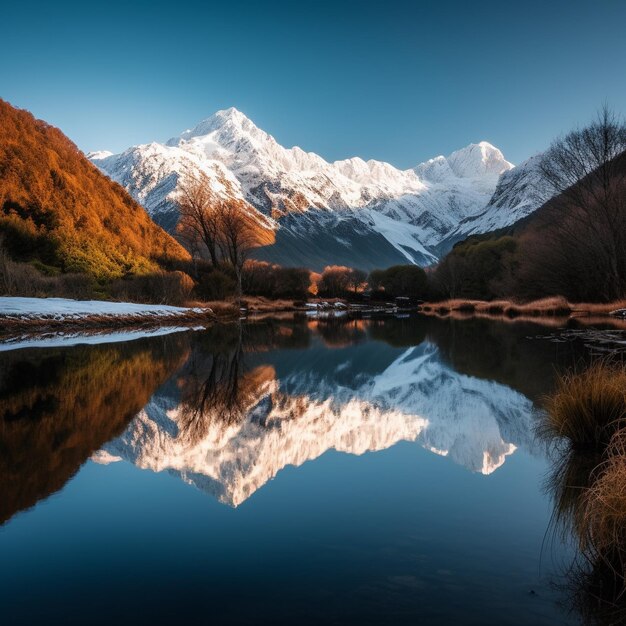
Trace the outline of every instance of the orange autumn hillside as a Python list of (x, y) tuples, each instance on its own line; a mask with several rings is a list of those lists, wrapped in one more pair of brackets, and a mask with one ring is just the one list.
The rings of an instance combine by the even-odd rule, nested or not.
[(102, 175), (60, 130), (5, 102), (0, 99), (0, 236), (6, 249), (15, 260), (30, 262), (47, 271), (84, 272), (98, 279), (107, 279), (130, 274), (142, 274), (156, 270), (160, 265), (190, 258), (179, 244), (152, 221), (143, 208), (130, 197), (123, 188)]

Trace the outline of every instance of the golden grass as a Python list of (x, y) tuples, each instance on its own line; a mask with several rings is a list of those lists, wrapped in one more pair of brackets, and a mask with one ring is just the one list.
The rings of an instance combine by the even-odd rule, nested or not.
[(546, 416), (540, 429), (540, 434), (547, 438), (560, 438), (566, 440), (573, 450), (605, 450), (617, 430), (626, 423), (626, 365), (613, 365), (606, 362), (598, 362), (581, 373), (569, 372), (558, 379), (556, 392), (545, 399)]
[[(550, 297), (526, 303), (518, 303), (508, 300), (502, 300), (486, 301), (466, 299), (453, 299), (437, 303), (429, 303), (422, 306), (422, 310), (426, 312), (434, 312), (440, 314), (446, 314), (452, 312), (481, 315), (491, 315), (495, 316), (506, 315), (510, 317), (524, 316), (528, 317), (539, 316), (569, 316), (573, 310), (572, 306), (562, 297)], [(607, 313), (617, 308), (612, 307)]]
[(582, 558), (570, 571), (574, 603), (589, 619), (589, 623), (617, 624), (626, 622), (626, 364), (599, 362), (580, 374), (571, 373), (561, 378), (556, 391), (546, 402), (546, 415), (537, 432), (557, 445), (560, 455), (548, 480), (548, 487), (556, 502), (551, 523), (577, 538)]
[(611, 552), (614, 546), (618, 545), (622, 547), (622, 551), (626, 554), (626, 428), (621, 428), (613, 436), (607, 448), (606, 459), (596, 470), (597, 477), (586, 493), (586, 515), (587, 535), (585, 539), (593, 550), (601, 554)]
[[(247, 308), (248, 312), (253, 313), (263, 313), (293, 311), (297, 309), (296, 301), (292, 299), (272, 299), (261, 296), (242, 296), (242, 307)], [(185, 306), (190, 307), (208, 307), (212, 309), (218, 318), (230, 318), (238, 316), (240, 312), (238, 302), (233, 298), (220, 301), (193, 301), (187, 302)]]
[(588, 316), (607, 316), (614, 311), (620, 309), (626, 309), (626, 300), (621, 300), (609, 303), (570, 303), (564, 297), (556, 296), (541, 299), (525, 303), (520, 303), (505, 299), (489, 301), (466, 299), (451, 299), (435, 303), (425, 303), (421, 308), (422, 312), (444, 314), (454, 312), (482, 315), (506, 315), (510, 317), (524, 316), (529, 317), (540, 316), (575, 317)]
[(615, 310), (626, 309), (626, 299), (621, 300), (609, 303), (574, 303), (570, 305), (574, 314), (591, 315), (608, 315)]

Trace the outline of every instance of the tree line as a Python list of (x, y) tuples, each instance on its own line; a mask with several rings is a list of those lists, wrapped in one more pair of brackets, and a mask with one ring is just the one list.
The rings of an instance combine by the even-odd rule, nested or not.
[(433, 284), (441, 297), (486, 299), (503, 298), (529, 300), (550, 296), (563, 296), (574, 302), (610, 302), (626, 297), (626, 124), (605, 105), (592, 123), (555, 140), (540, 160), (540, 173), (549, 195), (544, 205), (522, 223), (509, 230), (471, 238), (457, 245), (440, 263), (433, 272)]
[[(13, 140), (0, 156), (0, 206), (0, 295), (16, 295), (112, 298), (131, 301), (183, 304), (190, 300), (211, 301), (246, 296), (301, 300), (310, 296), (384, 299), (402, 296), (417, 300), (437, 301), (450, 298), (531, 300), (556, 295), (578, 302), (608, 302), (626, 297), (626, 124), (605, 106), (594, 121), (555, 140), (540, 160), (540, 173), (548, 191), (545, 204), (523, 221), (503, 231), (472, 237), (458, 244), (437, 266), (425, 269), (411, 265), (375, 270), (368, 274), (357, 268), (329, 265), (319, 274), (304, 268), (288, 268), (251, 259), (253, 248), (273, 242), (273, 234), (243, 199), (223, 198), (216, 194), (206, 174), (186, 175), (179, 181), (177, 202), (180, 218), (175, 234), (190, 255), (156, 227), (138, 205), (96, 171), (61, 133), (0, 101), (0, 110), (7, 122), (0, 135), (21, 137), (19, 160), (11, 151), (19, 150)], [(73, 197), (65, 176), (54, 168), (30, 179), (15, 163), (33, 163), (33, 172), (44, 162), (42, 147), (46, 142), (72, 163), (73, 171), (84, 183), (95, 205), (86, 207)], [(128, 236), (122, 219), (132, 214), (133, 234)], [(125, 253), (116, 241), (121, 237), (128, 245)], [(106, 210), (97, 203), (110, 203)], [(126, 201), (125, 211), (118, 206)]]

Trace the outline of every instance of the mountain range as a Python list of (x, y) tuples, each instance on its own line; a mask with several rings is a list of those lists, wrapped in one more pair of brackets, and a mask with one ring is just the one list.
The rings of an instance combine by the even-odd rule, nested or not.
[(204, 173), (218, 196), (244, 200), (251, 215), (275, 231), (275, 244), (256, 249), (254, 257), (288, 266), (305, 266), (318, 271), (331, 264), (347, 265), (367, 269), (404, 263), (432, 265), (458, 241), (468, 235), (509, 225), (537, 209), (544, 201), (543, 189), (537, 186), (537, 156), (515, 168), (496, 147), (485, 141), (471, 144), (446, 156), (436, 157), (403, 171), (386, 162), (356, 158), (332, 162), (297, 147), (285, 148), (235, 108), (220, 111), (167, 142), (134, 146), (121, 153), (92, 152), (87, 157), (142, 204), (154, 221), (173, 234), (178, 220), (176, 201), (180, 181), (188, 174)]

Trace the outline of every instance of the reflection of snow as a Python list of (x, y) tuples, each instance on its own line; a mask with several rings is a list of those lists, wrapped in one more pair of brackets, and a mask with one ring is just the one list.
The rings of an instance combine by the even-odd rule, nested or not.
[(530, 433), (531, 403), (527, 398), (503, 385), (459, 374), (443, 363), (436, 346), (427, 343), (405, 351), (379, 375), (360, 375), (358, 388), (349, 388), (310, 372), (294, 372), (279, 382), (272, 373), (258, 378), (255, 394), (249, 399), (245, 419), (228, 425), (216, 415), (205, 416), (206, 427), (199, 439), (186, 435), (182, 419), (182, 407), (174, 394), (161, 390), (133, 421), (122, 436), (107, 445), (97, 460), (109, 462), (122, 457), (142, 468), (171, 472), (231, 505), (238, 505), (288, 465), (298, 466), (332, 449), (352, 454), (385, 449), (402, 440), (417, 441), (428, 450), (451, 459), (472, 471), (488, 474), (496, 470), (517, 447), (505, 440), (503, 432), (513, 434), (517, 445)]

